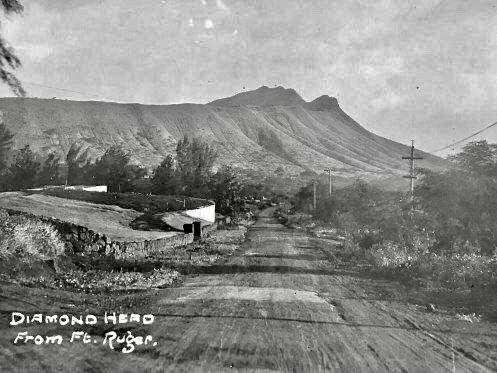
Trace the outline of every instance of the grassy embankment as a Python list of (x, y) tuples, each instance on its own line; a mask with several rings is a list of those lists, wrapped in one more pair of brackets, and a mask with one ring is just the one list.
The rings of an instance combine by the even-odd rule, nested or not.
[(188, 209), (195, 209), (206, 205), (207, 200), (197, 198), (176, 196), (154, 195), (148, 195), (133, 193), (92, 192), (79, 190), (69, 190), (57, 188), (35, 191), (27, 191), (30, 193), (38, 193), (56, 197), (82, 201), (106, 205), (116, 205), (123, 208), (135, 210), (141, 212), (148, 212), (155, 213), (159, 212), (178, 211)]
[(130, 222), (130, 228), (138, 230), (164, 230), (162, 231), (175, 230), (163, 223), (161, 219), (161, 214), (168, 212), (179, 211), (198, 208), (207, 205), (211, 202), (205, 199), (189, 197), (162, 195), (147, 195), (136, 193), (131, 193), (93, 192), (78, 190), (68, 190), (60, 188), (52, 188), (38, 191), (28, 191), (28, 193), (39, 194), (72, 200), (87, 202), (100, 205), (110, 205), (132, 210), (142, 213), (134, 221)]

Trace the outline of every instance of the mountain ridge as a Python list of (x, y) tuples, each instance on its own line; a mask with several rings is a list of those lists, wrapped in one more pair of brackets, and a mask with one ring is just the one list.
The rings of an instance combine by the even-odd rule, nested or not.
[(307, 102), (292, 88), (286, 88), (279, 86), (272, 88), (266, 86), (262, 86), (254, 91), (242, 92), (232, 96), (212, 101), (208, 105), (219, 106), (243, 106), (245, 105), (265, 107), (270, 106), (303, 106), (311, 110), (318, 111), (323, 111), (336, 109), (340, 108), (336, 98), (325, 95), (321, 95), (314, 100)]
[[(3, 121), (14, 134), (14, 147), (19, 148), (27, 144), (40, 153), (56, 152), (64, 157), (73, 142), (82, 145), (92, 159), (99, 156), (111, 145), (120, 144), (131, 153), (133, 162), (148, 166), (156, 166), (167, 154), (174, 153), (177, 141), (184, 136), (199, 136), (214, 146), (219, 152), (218, 165), (227, 164), (239, 168), (273, 175), (275, 170), (282, 168), (285, 172), (295, 175), (309, 170), (320, 173), (325, 168), (332, 168), (345, 175), (355, 176), (367, 174), (398, 174), (405, 171), (406, 166), (401, 157), (408, 154), (409, 147), (369, 132), (341, 109), (336, 98), (323, 95), (308, 103), (294, 90), (281, 87), (271, 88), (264, 86), (255, 90), (241, 93), (204, 104), (147, 105), (143, 104), (28, 98), (0, 98), (0, 110)], [(446, 167), (445, 161), (428, 153), (418, 152), (425, 158), (423, 167), (440, 169)]]

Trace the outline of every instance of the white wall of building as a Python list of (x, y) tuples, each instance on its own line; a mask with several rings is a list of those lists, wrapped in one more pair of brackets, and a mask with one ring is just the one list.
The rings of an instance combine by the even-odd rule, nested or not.
[(184, 211), (185, 214), (193, 218), (197, 218), (213, 223), (215, 222), (215, 204), (212, 204), (212, 205), (195, 209), (191, 210), (188, 210)]
[(75, 190), (79, 190), (97, 192), (107, 192), (107, 187), (106, 185), (94, 186), (85, 186), (79, 185), (81, 186), (47, 186), (36, 188), (31, 188), (27, 190), (38, 191), (49, 189), (56, 189)]
[(70, 190), (79, 190), (95, 192), (107, 192), (107, 186), (105, 185), (101, 185), (99, 186), (67, 186), (63, 189)]

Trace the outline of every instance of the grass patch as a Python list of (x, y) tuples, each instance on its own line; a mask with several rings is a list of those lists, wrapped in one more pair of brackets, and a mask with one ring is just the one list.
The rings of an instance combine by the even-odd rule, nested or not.
[(126, 290), (141, 289), (153, 287), (169, 287), (181, 281), (181, 275), (176, 271), (170, 268), (162, 267), (153, 270), (147, 273), (139, 272), (119, 272), (100, 270), (87, 270), (89, 271), (74, 270), (68, 271), (60, 274), (54, 282), (50, 284), (53, 287), (58, 287), (78, 291), (93, 292), (117, 290)]
[(208, 205), (210, 203), (206, 200), (196, 198), (175, 196), (153, 195), (148, 195), (133, 193), (113, 193), (95, 192), (76, 190), (67, 190), (59, 188), (55, 188), (38, 191), (28, 191), (28, 193), (37, 193), (62, 198), (70, 199), (105, 205), (116, 205), (120, 207), (146, 213), (157, 213), (171, 211), (178, 211), (188, 209), (193, 209)]
[(434, 286), (441, 286), (452, 289), (478, 287), (490, 287), (497, 286), (497, 257), (489, 257), (473, 253), (469, 254), (449, 253), (435, 253), (417, 248), (409, 249), (393, 242), (386, 242), (373, 245), (370, 250), (365, 251), (368, 260), (376, 272), (388, 275), (394, 275), (408, 281), (423, 279)]

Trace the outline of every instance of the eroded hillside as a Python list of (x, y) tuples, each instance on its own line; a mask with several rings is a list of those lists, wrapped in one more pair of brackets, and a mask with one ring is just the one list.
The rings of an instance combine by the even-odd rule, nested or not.
[[(0, 110), (7, 126), (15, 135), (15, 147), (19, 148), (27, 144), (39, 152), (46, 153), (54, 151), (64, 156), (73, 143), (83, 144), (91, 158), (98, 156), (111, 145), (121, 144), (132, 153), (134, 161), (146, 165), (157, 165), (166, 154), (174, 152), (176, 142), (185, 135), (201, 137), (215, 146), (219, 153), (218, 164), (227, 164), (244, 169), (262, 171), (270, 175), (280, 167), (295, 175), (307, 170), (319, 171), (331, 167), (344, 175), (373, 174), (388, 174), (404, 172), (406, 165), (400, 158), (410, 150), (406, 146), (378, 136), (366, 130), (342, 111), (334, 97), (322, 96), (311, 102), (307, 103), (292, 89), (262, 87), (254, 91), (245, 92), (229, 98), (218, 100), (206, 105), (195, 104), (161, 105), (123, 104), (105, 102), (85, 102), (51, 99), (19, 98), (0, 98)], [(419, 166), (431, 168), (444, 168), (444, 160), (424, 153), (425, 160)]]

